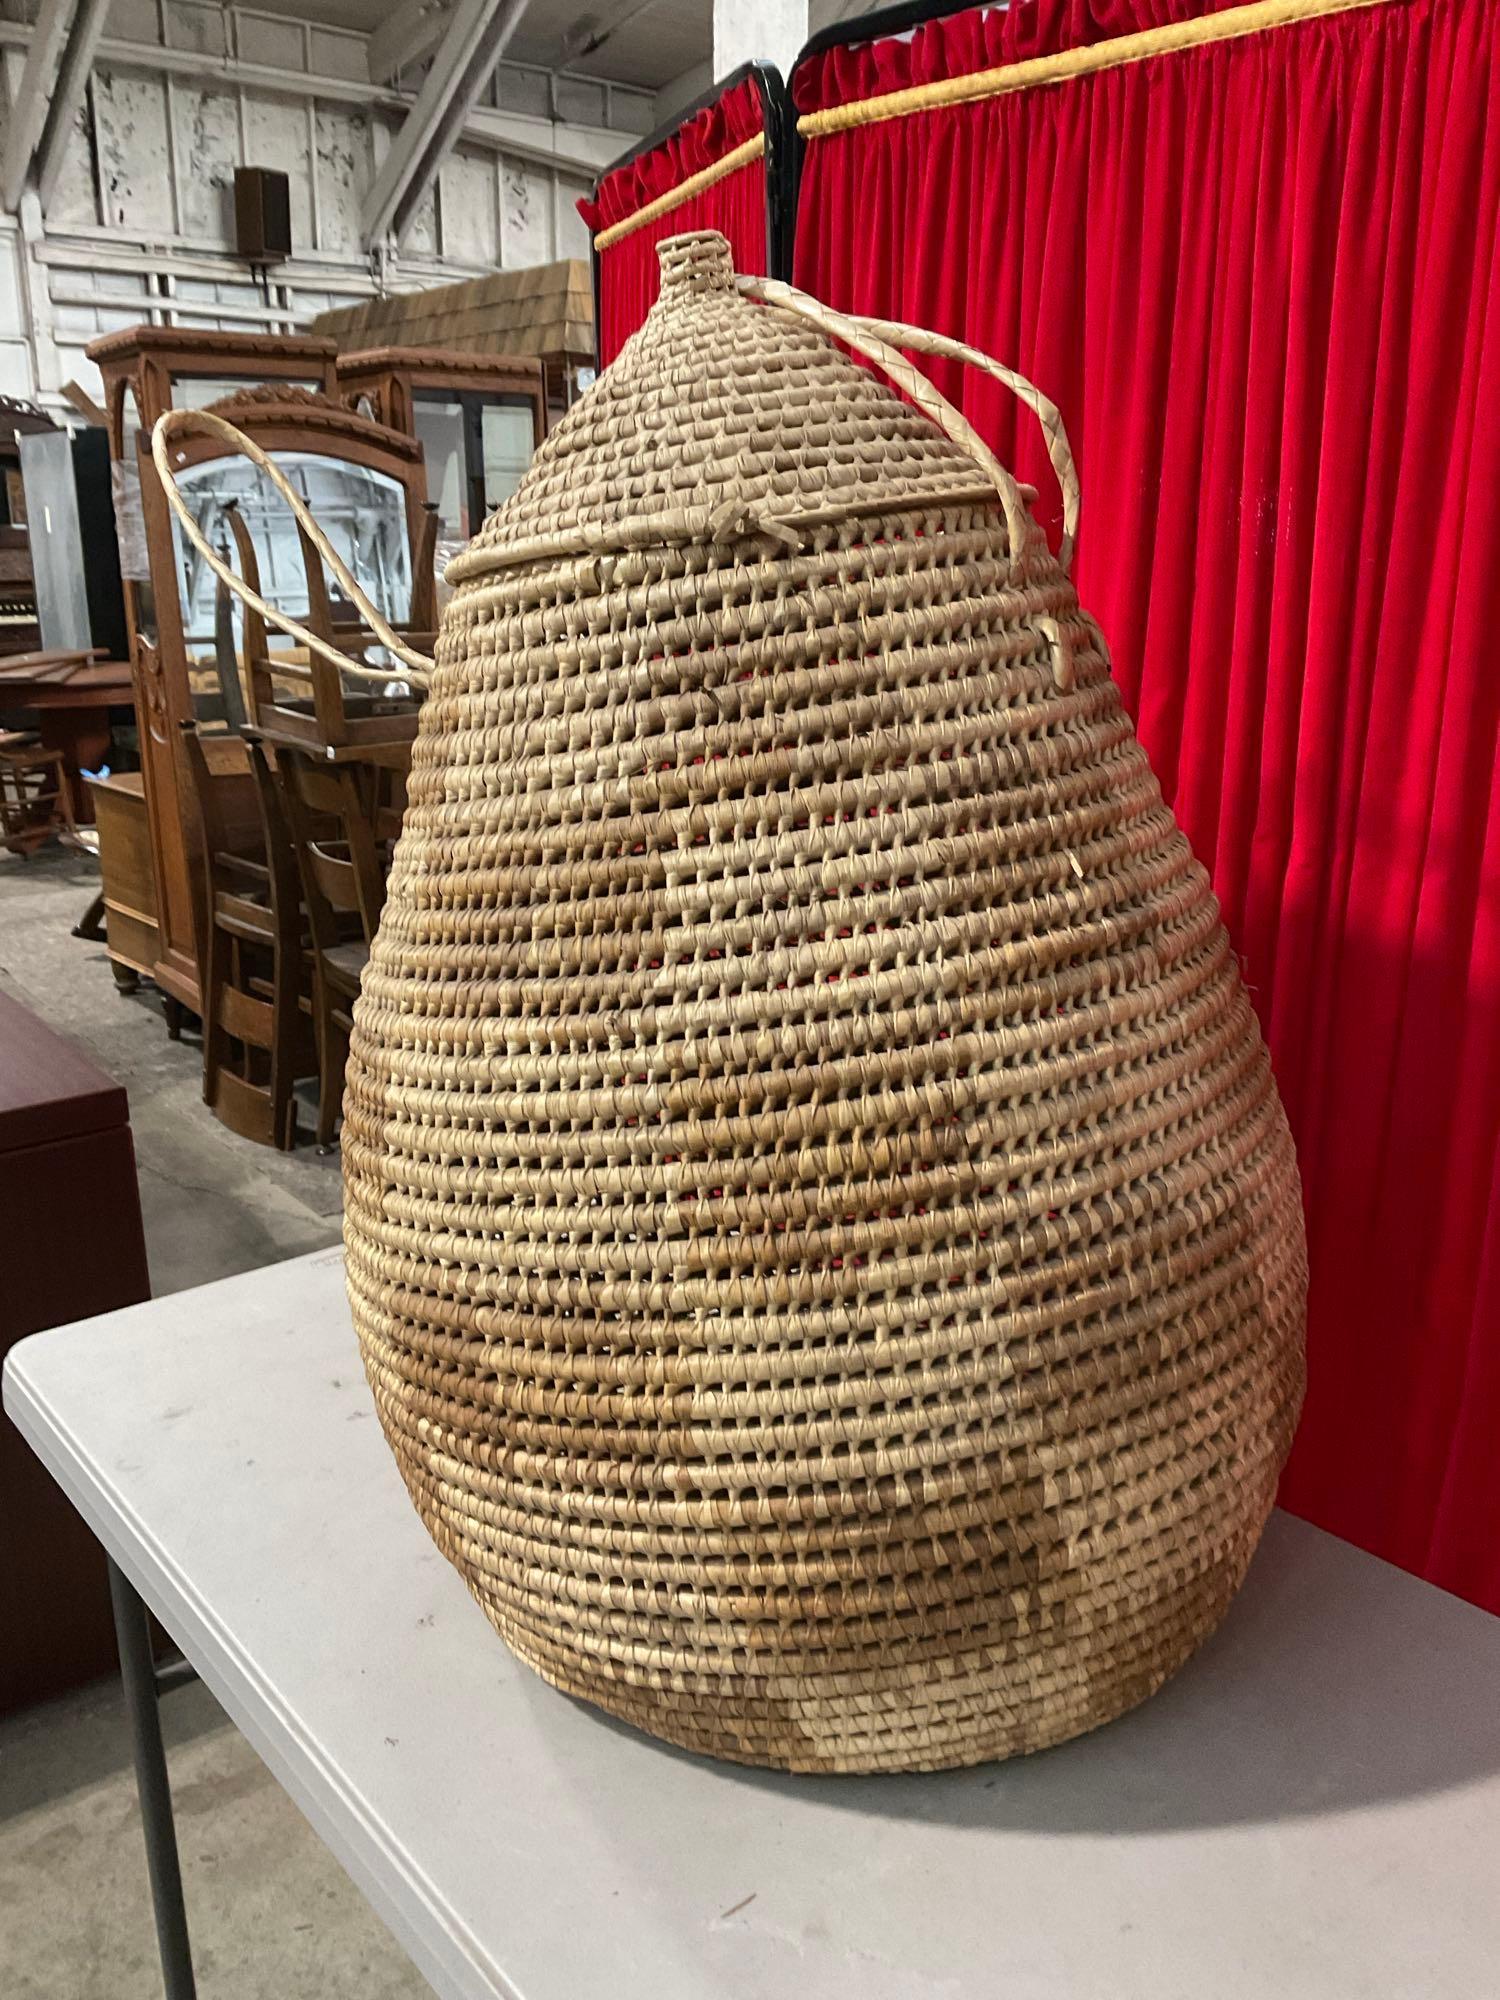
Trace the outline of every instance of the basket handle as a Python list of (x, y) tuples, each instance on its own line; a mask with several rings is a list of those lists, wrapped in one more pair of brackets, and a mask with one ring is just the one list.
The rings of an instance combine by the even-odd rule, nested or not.
[(255, 612), (345, 673), (384, 684), (393, 678), (389, 669), (368, 668), (262, 598), (213, 548), (181, 494), (169, 456), (168, 443), (176, 434), (194, 429), (210, 433), (257, 465), (286, 502), (302, 531), (371, 628), (377, 641), (404, 663), (410, 678), (425, 689), (432, 673), (433, 660), (407, 645), (364, 592), (305, 504), (270, 455), (239, 428), (208, 409), (169, 410), (158, 419), (152, 434), (152, 457), (168, 499), (188, 539), (216, 575)]
[(904, 349), (957, 359), (1005, 384), (1038, 417), (1062, 494), (1064, 531), (1057, 558), (1064, 573), (1069, 569), (1076, 544), (1082, 494), (1075, 462), (1060, 412), (1028, 379), (972, 346), (916, 326), (838, 312), (781, 281), (739, 274), (734, 281), (741, 294), (795, 313), (872, 361), (994, 481), (1007, 519), (1013, 553), (1018, 558), (1025, 544), (1027, 514), (1019, 484), (962, 414), (900, 350)]

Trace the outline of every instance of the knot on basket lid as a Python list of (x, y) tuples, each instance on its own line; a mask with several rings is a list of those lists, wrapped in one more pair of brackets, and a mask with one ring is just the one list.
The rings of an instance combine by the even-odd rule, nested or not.
[(711, 229), (679, 234), (663, 240), (658, 246), (662, 296), (732, 290), (735, 276), (730, 244), (722, 233)]

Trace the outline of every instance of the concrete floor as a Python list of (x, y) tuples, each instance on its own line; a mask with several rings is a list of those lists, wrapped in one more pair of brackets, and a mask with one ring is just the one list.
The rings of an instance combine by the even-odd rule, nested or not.
[[(339, 1236), (340, 1185), (336, 1159), (318, 1157), (310, 1143), (285, 1156), (241, 1141), (220, 1127), (200, 1101), (200, 1049), (195, 1037), (169, 1042), (155, 991), (120, 996), (101, 947), (69, 936), (98, 884), (93, 862), (52, 847), (24, 862), (0, 852), (0, 985), (85, 1049), (129, 1094), (153, 1290), (160, 1295), (328, 1245)], [(169, 1696), (163, 1708), (201, 2000), (404, 2000), (431, 1992), (206, 1690), (196, 1683)], [(161, 1988), (122, 1708), (116, 1684), (108, 1683), (0, 1723), (0, 1994), (7, 2000), (159, 2000)]]

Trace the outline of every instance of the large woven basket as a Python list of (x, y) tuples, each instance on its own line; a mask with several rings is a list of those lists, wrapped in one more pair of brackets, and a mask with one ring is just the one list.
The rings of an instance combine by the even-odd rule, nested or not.
[[(383, 921), (360, 999), (346, 1101), (347, 1266), (356, 1324), (382, 1422), (419, 1512), (509, 1646), (548, 1680), (676, 1743), (736, 1760), (821, 1772), (940, 1767), (1030, 1751), (1104, 1722), (1151, 1693), (1216, 1625), (1242, 1578), (1270, 1506), (1301, 1398), (1304, 1250), (1295, 1159), (1260, 1038), (1204, 874), (1166, 808), (1111, 680), (1102, 641), (1009, 475), (892, 348), (953, 345), (828, 314), (763, 281), (735, 280), (722, 237), (698, 234), (664, 244), (661, 300), (614, 366), (553, 431), (520, 488), (457, 561)], [(1044, 417), (1073, 518), (1078, 502), (1061, 424), (1030, 387), (1007, 375)], [(829, 331), (886, 365), (914, 403), (830, 343)]]

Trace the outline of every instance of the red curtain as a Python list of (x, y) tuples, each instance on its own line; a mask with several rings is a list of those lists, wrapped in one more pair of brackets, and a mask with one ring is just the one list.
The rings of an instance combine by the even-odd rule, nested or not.
[[(1014, 362), (1059, 402), (1079, 453), (1085, 499), (1077, 581), (1110, 638), (1118, 676), (1168, 797), (1212, 874), (1273, 1051), (1304, 1171), (1312, 1264), (1307, 1411), (1282, 1494), (1298, 1512), (1439, 1583), (1500, 1611), (1500, 799), (1495, 781), (1500, 715), (1500, 295), (1494, 284), (1500, 177), (1499, 11), (1484, 0), (1396, 1), (1009, 97), (894, 120), (809, 142), (798, 209), (797, 282), (836, 305), (924, 322)], [(1195, 11), (1158, 0), (1037, 0), (923, 26), (913, 37), (810, 59), (793, 86), (800, 111), (1128, 32)], [(995, 386), (942, 369), (942, 383), (1041, 493), (1055, 537), (1059, 508), (1037, 432)]]
[[(659, 273), (656, 245), (670, 235), (699, 228), (721, 229), (732, 246), (738, 270), (759, 274), (767, 272), (766, 174), (764, 157), (752, 161), (599, 252), (599, 353), (601, 366), (607, 366), (644, 319), (658, 293)], [(594, 200), (580, 199), (576, 206), (592, 232), (617, 223), (717, 161), (764, 130), (762, 103), (756, 84), (748, 78), (679, 128), (663, 145), (602, 178)]]

